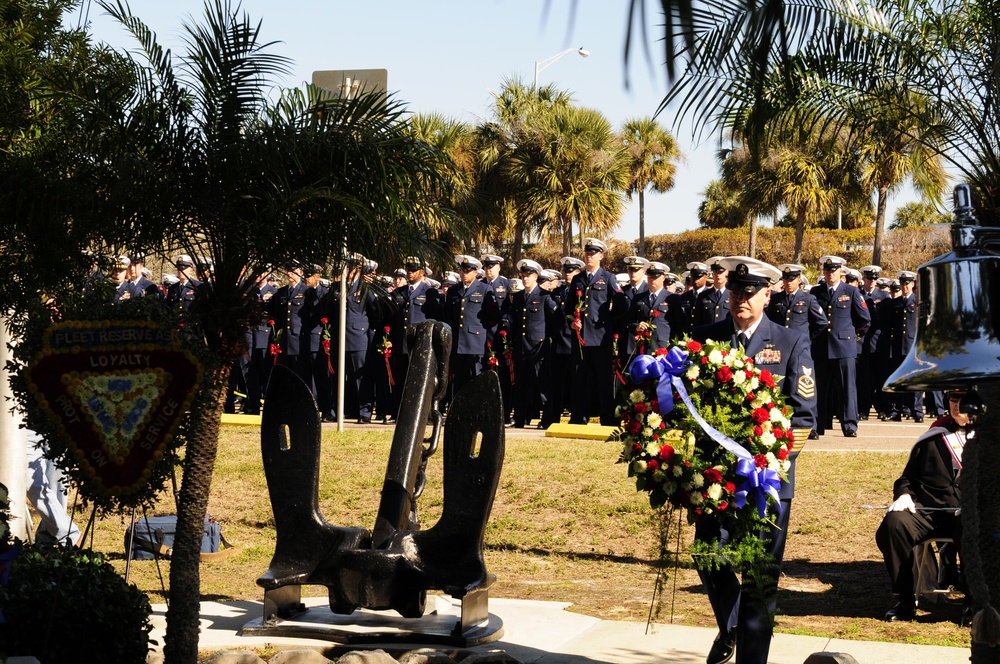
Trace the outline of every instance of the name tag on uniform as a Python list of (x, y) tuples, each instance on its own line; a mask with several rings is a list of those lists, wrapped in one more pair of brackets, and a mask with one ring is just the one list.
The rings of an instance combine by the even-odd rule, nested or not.
[(754, 357), (754, 363), (758, 365), (777, 364), (781, 362), (781, 351), (771, 347), (769, 347), (757, 353)]

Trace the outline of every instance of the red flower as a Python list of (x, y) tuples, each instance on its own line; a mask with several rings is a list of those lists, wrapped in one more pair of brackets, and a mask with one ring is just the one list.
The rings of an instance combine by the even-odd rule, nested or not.
[(789, 453), (787, 448), (783, 448), (781, 449), (780, 449), (777, 455), (780, 460), (784, 460), (787, 459)]
[(647, 404), (643, 402), (639, 402), (634, 405), (634, 411), (639, 414), (643, 414), (643, 413), (647, 412)]
[(751, 392), (747, 394), (746, 399), (748, 401), (752, 401), (756, 398), (755, 397), (754, 393)]
[(662, 357), (667, 355), (669, 351), (665, 348), (659, 348), (655, 351), (654, 356), (657, 357)]
[(391, 330), (390, 326), (384, 326), (383, 330), (385, 334), (389, 334), (391, 331)]
[(690, 467), (691, 465), (690, 461), (686, 461), (686, 459), (683, 463), (684, 466), (686, 467)]
[(760, 372), (760, 381), (764, 383), (767, 387), (772, 388), (776, 386), (771, 372), (763, 368)]
[(652, 313), (652, 315), (654, 318), (660, 316), (660, 312), (658, 310), (654, 310)]
[(789, 433), (789, 441), (786, 446), (789, 451), (791, 452), (794, 447), (794, 441), (793, 439), (794, 437), (791, 431)]
[(694, 340), (689, 340), (686, 345), (689, 351), (695, 353), (699, 352), (702, 348), (702, 344)]
[(576, 292), (576, 297), (579, 299), (583, 297), (583, 291), (578, 289)]
[(655, 433), (652, 436), (652, 440), (654, 441), (658, 441), (659, 437), (659, 435)]
[(718, 510), (723, 511), (727, 509), (729, 504), (727, 503), (729, 502), (720, 502), (718, 505)]
[(320, 319), (320, 323), (323, 325), (327, 325), (329, 323), (329, 319), (326, 317), (324, 317)]
[(701, 362), (703, 365), (708, 363), (708, 358), (706, 357), (702, 357), (701, 360)]
[(759, 425), (755, 425), (753, 429), (753, 434), (758, 437), (762, 436), (763, 430), (761, 426)]
[(614, 341), (618, 341), (619, 337), (619, 334), (615, 333), (614, 335), (613, 333), (613, 339)]
[(632, 421), (627, 425), (627, 429), (629, 433), (633, 435), (637, 435), (641, 432), (642, 428), (642, 424), (637, 421)]
[(642, 450), (642, 446), (639, 442), (634, 442), (632, 446), (632, 448), (634, 452), (638, 452)]
[(658, 459), (652, 459), (647, 462), (647, 470), (652, 473), (659, 469), (660, 465)]
[(272, 319), (268, 319), (267, 324), (272, 327), (275, 325), (275, 321)]
[(731, 482), (727, 482), (723, 487), (726, 492), (730, 494), (731, 494), (735, 493), (736, 489), (735, 485)]
[(506, 337), (507, 335), (507, 331), (505, 330), (501, 330), (500, 329), (499, 334), (502, 337)]
[(768, 464), (767, 460), (765, 455), (760, 453), (754, 456), (755, 466), (758, 468), (766, 468)]
[(717, 370), (716, 375), (717, 380), (722, 383), (727, 383), (731, 381), (733, 377), (731, 369), (727, 366), (722, 366)]
[(650, 403), (650, 407), (652, 411), (653, 412), (659, 412), (659, 403), (657, 399), (653, 399)]
[(707, 482), (712, 483), (721, 483), (722, 478), (721, 474), (717, 469), (713, 468), (709, 468), (704, 471), (704, 477)]
[(674, 448), (671, 446), (666, 444), (661, 447), (658, 455), (664, 464), (670, 464), (674, 457), (675, 453)]
[(752, 419), (754, 423), (760, 425), (769, 420), (770, 414), (768, 410), (764, 408), (756, 408), (752, 413)]

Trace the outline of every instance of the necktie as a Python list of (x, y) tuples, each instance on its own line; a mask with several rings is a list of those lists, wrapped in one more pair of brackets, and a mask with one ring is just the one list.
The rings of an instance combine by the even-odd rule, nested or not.
[(748, 338), (746, 334), (742, 332), (737, 334), (737, 341), (740, 348), (745, 350), (748, 344)]

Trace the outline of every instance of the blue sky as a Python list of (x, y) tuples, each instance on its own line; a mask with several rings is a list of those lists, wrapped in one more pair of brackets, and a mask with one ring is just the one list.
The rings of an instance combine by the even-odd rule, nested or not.
[[(436, 112), (471, 123), (488, 116), (492, 91), (499, 90), (505, 78), (519, 77), (530, 84), (536, 63), (569, 48), (582, 47), (591, 53), (586, 59), (573, 52), (555, 61), (539, 74), (540, 84), (552, 83), (572, 93), (578, 104), (600, 110), (617, 128), (628, 118), (653, 115), (667, 88), (658, 41), (660, 18), (654, 14), (647, 18), (653, 67), (649, 67), (641, 50), (633, 52), (628, 69), (630, 88), (625, 89), (626, 71), (623, 60), (628, 2), (623, 0), (426, 0), (419, 2), (396, 0), (243, 0), (242, 7), (253, 19), (262, 21), (263, 40), (280, 42), (272, 50), (293, 60), (293, 73), (280, 84), (293, 87), (310, 80), (315, 70), (388, 69), (388, 87), (416, 113)], [(652, 192), (646, 194), (646, 234), (673, 233), (698, 228), (696, 214), (705, 186), (718, 175), (714, 155), (719, 139), (713, 134), (696, 143), (690, 129), (674, 127), (674, 115), (669, 108), (658, 120), (674, 133), (686, 159), (679, 167), (674, 190), (663, 194)], [(181, 24), (203, 15), (204, 0), (132, 0), (132, 11), (151, 27), (165, 46), (181, 51)], [(95, 38), (121, 48), (134, 48), (131, 38), (94, 3), (88, 15)], [(630, 204), (615, 237), (630, 241), (638, 238), (638, 205)], [(910, 195), (891, 201), (888, 218)]]

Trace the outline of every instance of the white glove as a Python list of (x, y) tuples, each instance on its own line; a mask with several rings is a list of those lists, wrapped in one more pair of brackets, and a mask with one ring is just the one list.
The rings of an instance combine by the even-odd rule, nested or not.
[(912, 498), (909, 494), (904, 493), (888, 507), (887, 512), (909, 511), (912, 513), (916, 513), (915, 505)]

